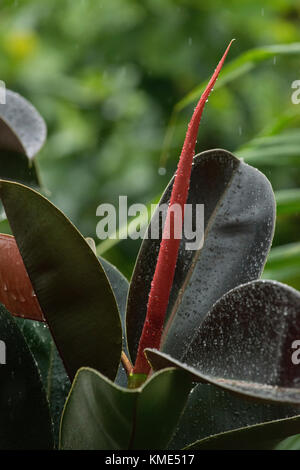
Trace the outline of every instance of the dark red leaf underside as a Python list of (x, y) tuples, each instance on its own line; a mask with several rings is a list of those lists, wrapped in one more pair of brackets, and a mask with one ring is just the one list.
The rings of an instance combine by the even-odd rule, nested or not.
[(7, 309), (10, 313), (16, 316), (39, 321), (45, 321), (45, 320), (25, 267), (14, 237), (4, 234), (0, 234), (0, 301)]

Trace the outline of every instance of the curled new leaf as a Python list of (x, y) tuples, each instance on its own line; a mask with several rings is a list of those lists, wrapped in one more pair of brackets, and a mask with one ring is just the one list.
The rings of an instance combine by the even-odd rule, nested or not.
[[(147, 303), (147, 310), (146, 317), (138, 347), (137, 356), (134, 368), (134, 373), (141, 374), (145, 374), (149, 372), (150, 368), (144, 354), (144, 349), (148, 347), (158, 348), (160, 346), (164, 323), (175, 272), (180, 244), (180, 237), (176, 237), (176, 225), (182, 222), (183, 216), (188, 195), (193, 160), (198, 130), (205, 104), (211, 92), (221, 70), (231, 45), (233, 41), (231, 41), (224, 53), (197, 105), (189, 124), (179, 161), (171, 193), (169, 206), (167, 210), (166, 218), (155, 270)], [(180, 208), (182, 216), (174, 215), (174, 207)]]

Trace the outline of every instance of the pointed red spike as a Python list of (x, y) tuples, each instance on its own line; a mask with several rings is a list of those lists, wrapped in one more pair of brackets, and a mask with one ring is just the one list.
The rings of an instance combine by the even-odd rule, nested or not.
[(41, 321), (45, 321), (44, 317), (36, 296), (34, 292), (28, 275), (14, 237), (4, 234), (0, 234), (0, 301), (7, 309), (13, 315), (29, 319)]
[(174, 227), (174, 213), (169, 209), (175, 204), (179, 204), (181, 208), (181, 213), (184, 214), (184, 207), (187, 199), (193, 159), (195, 152), (195, 148), (198, 130), (204, 106), (221, 70), (228, 52), (233, 41), (233, 39), (229, 44), (224, 54), (200, 99), (194, 112), (188, 127), (177, 170), (171, 196), (155, 271), (149, 296), (147, 310), (146, 318), (139, 344), (137, 357), (133, 372), (135, 374), (148, 374), (150, 370), (150, 366), (144, 355), (145, 348), (154, 348), (159, 349), (167, 307), (174, 277), (180, 242), (181, 240), (169, 234), (168, 227)]

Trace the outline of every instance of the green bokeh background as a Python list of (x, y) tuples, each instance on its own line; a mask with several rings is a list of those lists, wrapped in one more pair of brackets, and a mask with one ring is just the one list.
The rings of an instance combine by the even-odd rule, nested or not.
[[(2, 0), (0, 8), (0, 77), (9, 88), (19, 92), (32, 102), (44, 117), (48, 127), (48, 141), (37, 158), (43, 183), (51, 200), (66, 213), (85, 236), (96, 238), (96, 207), (105, 201), (117, 205), (119, 195), (128, 195), (129, 204), (136, 202), (149, 203), (161, 193), (175, 170), (186, 130), (195, 102), (190, 103), (179, 112), (170, 144), (162, 155), (164, 140), (174, 106), (196, 86), (209, 78), (230, 39), (236, 38), (228, 57), (228, 63), (253, 47), (300, 42), (300, 5), (298, 1), (284, 0), (261, 1), (251, 0), (235, 0), (202, 2), (194, 0)], [(205, 110), (199, 133), (197, 152), (220, 146), (233, 152), (269, 128), (275, 134), (281, 130), (286, 115), (300, 113), (300, 106), (291, 103), (292, 82), (300, 78), (300, 54), (275, 55), (213, 93)], [(298, 159), (293, 165), (261, 166), (276, 190), (300, 187), (300, 149)], [(112, 262), (129, 278), (131, 274), (140, 241), (124, 240), (102, 254)], [(278, 217), (274, 246), (299, 242), (299, 211)], [(293, 274), (290, 284), (298, 286), (298, 275)], [(297, 132), (300, 120), (294, 119), (291, 126)], [(166, 167), (166, 175), (159, 175), (160, 166)]]

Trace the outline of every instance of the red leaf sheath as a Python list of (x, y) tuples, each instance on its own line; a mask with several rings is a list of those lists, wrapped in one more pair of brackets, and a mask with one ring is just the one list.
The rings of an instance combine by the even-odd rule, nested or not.
[(0, 301), (7, 309), (13, 315), (39, 321), (45, 321), (44, 317), (37, 299), (32, 287), (30, 279), (28, 275), (14, 237), (4, 234), (0, 234)]
[[(206, 88), (201, 97), (190, 121), (179, 161), (171, 196), (155, 271), (151, 286), (148, 302), (146, 318), (139, 344), (137, 357), (133, 373), (140, 374), (148, 374), (150, 370), (150, 366), (144, 355), (144, 348), (154, 348), (159, 349), (169, 297), (172, 286), (181, 238), (174, 238), (174, 212), (169, 209), (175, 204), (180, 205), (182, 214), (184, 214), (184, 209), (187, 199), (192, 166), (199, 125), (204, 107), (210, 93), (216, 81), (232, 42), (232, 40), (226, 50)], [(167, 229), (171, 226), (171, 230)]]

